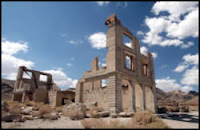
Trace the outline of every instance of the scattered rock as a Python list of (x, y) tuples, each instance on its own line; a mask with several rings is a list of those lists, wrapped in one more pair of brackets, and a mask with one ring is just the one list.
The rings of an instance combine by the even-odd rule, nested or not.
[(26, 115), (30, 115), (31, 111), (32, 113), (33, 107), (28, 107), (26, 108), (23, 110), (22, 109), (22, 114)]
[(33, 120), (34, 118), (30, 115), (24, 115), (23, 117), (22, 115), (22, 120)]
[(117, 118), (117, 114), (116, 113), (112, 113), (110, 114), (111, 118)]
[(22, 115), (17, 114), (19, 115), (13, 114), (9, 114), (5, 115), (2, 119), (2, 121), (9, 122), (17, 122), (24, 121), (22, 119)]
[(121, 112), (117, 115), (120, 117), (128, 117), (128, 116), (125, 112)]
[(101, 112), (97, 112), (97, 115), (98, 113), (100, 117), (107, 117), (111, 114), (110, 113), (109, 111), (103, 111)]

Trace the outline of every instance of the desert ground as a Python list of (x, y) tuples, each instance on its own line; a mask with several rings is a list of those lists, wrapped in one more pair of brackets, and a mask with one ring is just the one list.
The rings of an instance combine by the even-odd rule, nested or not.
[[(84, 128), (81, 122), (83, 120), (71, 120), (71, 119), (67, 117), (61, 116), (62, 117), (57, 120), (46, 120), (42, 119), (28, 120), (24, 122), (2, 122), (2, 128)], [(166, 114), (158, 114), (167, 125), (171, 128), (199, 128), (199, 123), (198, 125), (199, 119), (199, 112), (197, 111), (192, 111), (188, 113), (170, 113), (175, 115), (173, 117), (169, 116), (166, 116)], [(122, 117), (118, 118), (114, 118), (107, 117), (102, 119), (107, 121), (114, 120), (119, 120), (119, 121), (124, 123), (128, 122), (131, 118), (130, 117), (124, 118)], [(176, 114), (180, 114), (180, 116), (176, 116)], [(88, 120), (88, 118), (83, 119), (86, 120)]]

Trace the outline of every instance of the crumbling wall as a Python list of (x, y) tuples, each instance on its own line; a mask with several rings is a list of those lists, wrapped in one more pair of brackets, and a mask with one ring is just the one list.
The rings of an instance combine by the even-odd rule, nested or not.
[(107, 109), (109, 105), (108, 103), (108, 99), (107, 86), (106, 87), (102, 87), (101, 84), (101, 80), (93, 80), (95, 81), (90, 81), (83, 83), (83, 103), (85, 103), (87, 108), (89, 108), (91, 104), (97, 102), (98, 107), (99, 106)]

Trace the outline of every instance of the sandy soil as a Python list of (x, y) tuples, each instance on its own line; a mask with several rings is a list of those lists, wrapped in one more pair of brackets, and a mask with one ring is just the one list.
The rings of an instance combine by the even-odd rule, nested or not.
[[(81, 125), (81, 120), (72, 120), (67, 117), (60, 116), (62, 117), (57, 120), (52, 120), (54, 121), (48, 120), (39, 119), (35, 120), (28, 120), (24, 122), (18, 122), (16, 123), (12, 122), (10, 123), (6, 122), (2, 122), (2, 128), (83, 128), (82, 123)], [(198, 125), (199, 118), (198, 114), (200, 113), (196, 111), (193, 112), (187, 113), (182, 113), (182, 116), (170, 117), (161, 116), (163, 120), (166, 124), (172, 128), (199, 128), (199, 123)], [(126, 123), (131, 119), (129, 118), (114, 118), (106, 117), (108, 118), (103, 118), (103, 120), (108, 120), (106, 121), (113, 120), (119, 120), (125, 123)], [(174, 113), (177, 114), (179, 113)], [(87, 121), (87, 118), (86, 119)]]

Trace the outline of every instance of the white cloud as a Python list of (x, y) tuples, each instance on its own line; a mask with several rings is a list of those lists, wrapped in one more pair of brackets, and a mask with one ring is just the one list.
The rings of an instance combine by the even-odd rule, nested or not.
[(106, 34), (102, 32), (98, 32), (96, 33), (95, 33), (91, 35), (90, 35), (88, 39), (92, 47), (97, 49), (101, 49), (106, 47)]
[(65, 64), (69, 67), (71, 67), (73, 65), (70, 63)]
[(100, 6), (106, 5), (110, 3), (109, 1), (99, 1), (96, 3)]
[(131, 43), (125, 43), (125, 45), (131, 48)]
[(190, 86), (184, 86), (183, 88), (182, 86), (180, 90), (186, 93), (188, 93), (188, 92), (193, 90), (194, 89)]
[[(75, 88), (76, 87), (76, 83), (79, 81), (76, 79), (72, 79), (65, 74), (62, 69), (63, 68), (59, 68), (56, 70), (44, 70), (43, 72), (49, 73), (52, 74), (53, 79), (56, 84), (60, 87), (64, 89), (69, 88), (67, 87), (71, 88)], [(65, 87), (67, 88), (64, 88)]]
[(181, 72), (185, 70), (188, 66), (187, 64), (180, 64), (173, 70), (176, 72)]
[(188, 63), (191, 64), (198, 65), (199, 61), (199, 54), (198, 53), (194, 55), (188, 54), (183, 56), (183, 60)]
[(13, 55), (20, 51), (27, 52), (28, 48), (27, 42), (23, 42), (21, 41), (17, 42), (9, 41), (4, 39), (1, 44), (2, 46), (2, 53), (10, 55)]
[(181, 45), (181, 48), (188, 48), (194, 45), (194, 43), (193, 42), (189, 42), (186, 44)]
[[(143, 55), (147, 56), (148, 50), (145, 46), (141, 46), (143, 47), (140, 47), (140, 51)], [(159, 57), (158, 56), (156, 52), (151, 52), (152, 56), (155, 58)]]
[(137, 33), (138, 37), (139, 35), (143, 35), (145, 34), (141, 31), (137, 31), (136, 35)]
[(198, 53), (194, 55), (189, 54), (185, 55), (184, 55), (182, 59), (183, 59), (183, 62), (179, 63), (179, 64), (173, 71), (177, 72), (181, 72), (185, 70), (187, 68), (192, 65), (198, 65), (199, 59), (199, 54)]
[(157, 53), (153, 52), (151, 53), (154, 58), (157, 58), (158, 57)]
[(174, 91), (175, 90), (179, 90), (181, 87), (176, 81), (175, 79), (171, 79), (169, 77), (161, 79), (156, 79), (155, 83), (156, 81), (156, 87), (166, 92)]
[[(147, 44), (150, 45), (158, 45), (163, 47), (168, 46), (175, 46), (175, 47), (179, 46), (182, 48), (188, 48), (195, 44), (191, 42), (185, 43), (181, 40), (188, 37), (192, 37), (194, 38), (198, 37), (199, 20), (198, 19), (199, 15), (198, 6), (198, 2), (156, 2), (151, 11), (157, 15), (161, 12), (168, 12), (167, 16), (162, 14), (160, 16), (156, 17), (146, 17), (145, 19), (145, 23), (149, 29), (149, 30), (144, 36), (142, 41)], [(182, 16), (184, 18), (179, 18)]]
[(192, 37), (198, 37), (199, 33), (198, 35), (199, 27), (198, 29), (199, 21), (199, 12), (197, 7), (195, 10), (194, 10), (184, 17), (185, 18), (178, 23), (171, 23), (169, 27), (167, 29), (167, 36), (174, 37), (176, 37), (180, 39), (183, 39), (191, 36)]
[(174, 1), (170, 2), (156, 2), (153, 7), (152, 10), (152, 12), (156, 14), (157, 16), (160, 12), (164, 12), (165, 11), (170, 13), (170, 18), (173, 20), (179, 20), (180, 15), (182, 15), (189, 12), (194, 9), (195, 9), (198, 4), (198, 2), (177, 2)]
[(195, 66), (191, 69), (186, 70), (181, 81), (182, 84), (189, 85), (198, 85), (199, 78), (198, 73), (199, 75), (199, 69)]
[(81, 40), (70, 40), (69, 43), (74, 45), (83, 43), (83, 41)]
[(27, 52), (28, 48), (27, 42), (21, 42), (23, 41), (18, 42), (14, 42), (10, 41), (4, 39), (3, 41), (2, 39), (2, 55), (2, 76), (3, 76), (7, 79), (15, 80), (16, 78), (17, 73), (19, 66), (25, 66), (29, 68), (30, 68), (35, 64), (31, 61), (23, 60), (23, 59), (15, 57), (14, 54), (16, 54), (21, 51), (25, 53)]

